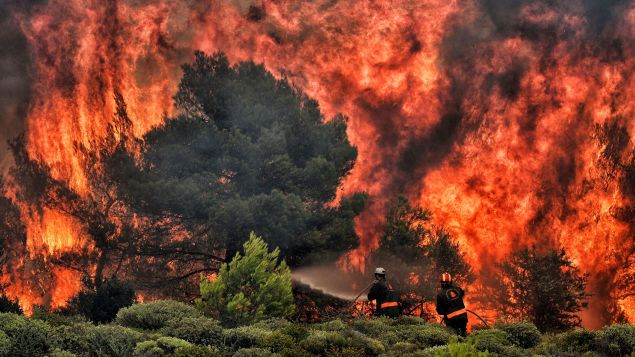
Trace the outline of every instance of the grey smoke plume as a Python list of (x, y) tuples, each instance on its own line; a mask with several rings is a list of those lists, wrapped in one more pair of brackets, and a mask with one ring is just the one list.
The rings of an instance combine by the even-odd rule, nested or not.
[(28, 106), (30, 92), (29, 63), (28, 47), (25, 39), (20, 30), (13, 13), (11, 3), (0, 2), (0, 28), (4, 29), (0, 33), (0, 72), (0, 128), (0, 171), (6, 170), (11, 161), (6, 142), (20, 133), (24, 130), (24, 121)]

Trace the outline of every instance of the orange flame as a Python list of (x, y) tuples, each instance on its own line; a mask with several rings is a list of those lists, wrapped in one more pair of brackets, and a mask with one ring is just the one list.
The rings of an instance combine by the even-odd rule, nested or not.
[[(581, 0), (565, 4), (522, 3), (501, 15), (476, 0), (462, 2), (438, 0), (375, 2), (351, 1), (232, 1), (189, 4), (183, 1), (134, 2), (111, 0), (52, 0), (29, 16), (21, 15), (22, 27), (33, 49), (35, 80), (27, 133), (29, 154), (49, 166), (55, 178), (65, 180), (82, 195), (90, 190), (76, 142), (90, 148), (96, 138), (103, 137), (116, 108), (112, 99), (117, 90), (124, 96), (138, 137), (171, 113), (171, 98), (180, 74), (177, 66), (188, 59), (193, 49), (225, 51), (232, 61), (256, 60), (279, 75), (284, 74), (317, 100), (328, 117), (340, 111), (350, 116), (348, 134), (359, 153), (357, 164), (342, 185), (340, 196), (366, 190), (372, 198), (370, 206), (355, 222), (363, 244), (349, 256), (352, 264), (361, 268), (369, 251), (375, 248), (386, 202), (400, 192), (433, 211), (436, 223), (443, 224), (460, 240), (476, 270), (527, 244), (563, 246), (583, 269), (596, 275), (621, 273), (619, 264), (633, 251), (633, 222), (620, 218), (616, 211), (634, 205), (633, 198), (598, 164), (604, 148), (593, 135), (596, 125), (617, 122), (628, 130), (631, 151), (635, 140), (634, 99), (635, 48), (628, 45), (635, 32), (635, 6), (624, 3), (602, 39), (594, 35), (591, 16)], [(45, 211), (39, 218), (23, 212), (23, 219), (28, 225), (30, 252), (53, 254), (85, 245), (80, 226), (59, 212)], [(632, 300), (619, 303), (635, 319)], [(28, 291), (13, 292), (24, 300), (35, 299)], [(53, 298), (58, 306), (70, 293), (59, 294)], [(61, 289), (77, 290), (78, 286), (70, 284)]]

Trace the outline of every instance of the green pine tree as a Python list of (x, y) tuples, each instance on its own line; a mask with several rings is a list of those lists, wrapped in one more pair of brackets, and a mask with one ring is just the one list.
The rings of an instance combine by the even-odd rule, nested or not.
[(252, 232), (249, 239), (244, 245), (244, 255), (237, 253), (229, 264), (223, 264), (218, 275), (215, 279), (202, 279), (200, 286), (201, 297), (197, 300), (197, 307), (205, 313), (218, 319), (227, 325), (238, 325), (257, 321), (271, 317), (284, 317), (290, 315), (294, 310), (290, 270), (284, 261), (279, 261), (279, 248), (269, 252), (268, 246), (263, 240)]

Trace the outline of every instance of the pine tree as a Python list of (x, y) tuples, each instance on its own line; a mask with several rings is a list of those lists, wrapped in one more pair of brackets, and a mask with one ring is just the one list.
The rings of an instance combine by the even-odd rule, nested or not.
[(567, 330), (579, 326), (582, 320), (576, 314), (587, 306), (585, 289), (590, 275), (581, 273), (566, 254), (564, 250), (550, 250), (543, 253), (534, 247), (523, 249), (512, 254), (506, 261), (499, 265), (496, 287), (490, 290), (487, 299), (493, 303), (491, 307), (515, 319), (526, 319), (532, 322), (543, 332), (555, 332)]
[(244, 255), (237, 253), (229, 264), (223, 264), (218, 275), (215, 279), (202, 279), (200, 286), (201, 297), (197, 301), (197, 305), (205, 314), (215, 317), (227, 325), (237, 325), (257, 321), (271, 317), (284, 317), (290, 315), (294, 310), (290, 270), (284, 261), (279, 261), (279, 248), (269, 252), (267, 244), (252, 232), (249, 239), (244, 245)]

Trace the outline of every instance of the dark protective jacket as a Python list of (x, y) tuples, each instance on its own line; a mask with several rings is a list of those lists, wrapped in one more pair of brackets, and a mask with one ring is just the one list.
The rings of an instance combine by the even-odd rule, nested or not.
[(446, 320), (463, 320), (467, 321), (467, 312), (463, 301), (464, 293), (463, 289), (453, 284), (447, 284), (438, 292), (437, 299), (436, 310), (438, 314), (443, 315)]
[(376, 300), (376, 314), (379, 316), (398, 317), (400, 313), (400, 307), (398, 295), (393, 289), (391, 285), (384, 279), (379, 279), (371, 287), (368, 294), (368, 300), (371, 301)]

